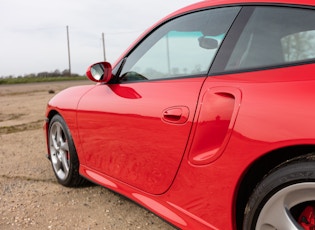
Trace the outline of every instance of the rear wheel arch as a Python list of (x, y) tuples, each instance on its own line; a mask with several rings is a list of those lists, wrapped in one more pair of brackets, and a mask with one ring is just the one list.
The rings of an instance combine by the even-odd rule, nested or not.
[(275, 150), (266, 154), (257, 160), (250, 166), (242, 177), (237, 190), (236, 193), (234, 205), (234, 213), (233, 215), (235, 218), (237, 229), (242, 229), (245, 208), (250, 196), (258, 183), (262, 181), (265, 175), (267, 175), (271, 171), (283, 164), (293, 161), (311, 156), (315, 158), (315, 146), (309, 145), (305, 145), (301, 146), (293, 146)]

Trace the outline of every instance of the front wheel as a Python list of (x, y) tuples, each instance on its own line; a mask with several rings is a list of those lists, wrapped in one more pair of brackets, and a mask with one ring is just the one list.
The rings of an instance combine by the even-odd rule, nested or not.
[(260, 183), (256, 188), (250, 198), (246, 206), (243, 226), (243, 230), (311, 230), (315, 229), (315, 164), (314, 157), (310, 156), (287, 163), (280, 166), (271, 171)]
[(49, 144), (50, 158), (53, 170), (56, 177), (59, 183), (65, 186), (70, 187), (74, 187), (79, 186), (85, 183), (85, 179), (79, 175), (79, 160), (77, 156), (76, 150), (69, 130), (63, 118), (59, 115), (55, 115), (51, 120), (49, 126), (48, 136)]

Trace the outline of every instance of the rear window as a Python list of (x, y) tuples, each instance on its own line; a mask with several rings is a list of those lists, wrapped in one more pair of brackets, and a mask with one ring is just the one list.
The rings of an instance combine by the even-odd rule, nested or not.
[(256, 68), (290, 64), (291, 63), (303, 62), (313, 60), (315, 59), (315, 10), (289, 7), (256, 7), (239, 38), (228, 62), (224, 70), (236, 70)]
[(292, 34), (286, 36), (281, 39), (281, 43), (283, 51), (284, 57), (284, 61), (287, 62), (292, 62), (301, 61), (309, 59), (314, 59), (315, 57), (315, 30), (308, 30), (310, 31), (305, 31)]

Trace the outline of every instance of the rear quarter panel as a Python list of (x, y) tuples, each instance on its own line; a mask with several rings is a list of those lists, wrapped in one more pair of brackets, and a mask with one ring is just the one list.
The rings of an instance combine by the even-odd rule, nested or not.
[[(205, 225), (214, 229), (235, 229), (235, 221), (234, 210), (235, 200), (240, 181), (250, 165), (264, 155), (281, 148), (299, 145), (315, 145), (315, 111), (314, 107), (315, 95), (315, 82), (314, 78), (315, 68), (314, 64), (305, 65), (285, 68), (209, 77), (206, 81), (201, 92), (201, 98), (209, 89), (217, 87), (234, 88), (241, 92), (241, 96), (238, 113), (234, 126), (230, 126), (231, 130), (231, 136), (227, 145), (223, 152), (210, 163), (198, 165), (191, 161), (189, 156), (195, 154), (192, 147), (188, 152), (186, 161), (183, 161), (180, 170), (168, 196), (174, 205), (179, 206), (192, 217), (201, 218), (200, 222), (204, 221)], [(191, 136), (189, 146), (199, 145), (198, 140), (204, 147), (207, 143), (211, 144), (210, 135), (212, 130), (208, 130), (210, 134), (196, 140), (195, 136)], [(198, 114), (205, 102), (200, 100), (197, 113)], [(189, 195), (184, 195), (184, 190), (189, 191)], [(244, 210), (235, 210), (240, 213)], [(198, 121), (193, 125), (197, 125)]]

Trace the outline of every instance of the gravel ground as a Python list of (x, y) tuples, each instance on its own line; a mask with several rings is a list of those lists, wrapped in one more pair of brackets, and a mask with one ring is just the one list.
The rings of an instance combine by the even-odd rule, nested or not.
[(41, 83), (17, 85), (0, 85), (0, 229), (12, 230), (21, 229), (120, 229), (175, 229), (168, 224), (150, 212), (122, 196), (102, 187), (95, 185), (75, 189), (63, 187), (57, 183), (51, 168), (50, 162), (45, 157), (45, 142), (42, 128), (46, 103), (53, 95), (49, 91), (57, 92), (72, 85), (90, 84), (90, 81), (77, 81), (75, 82)]

